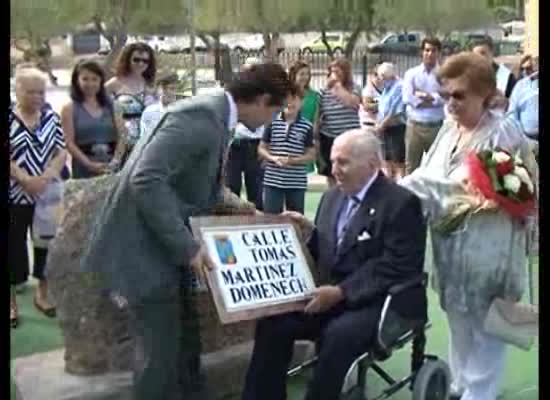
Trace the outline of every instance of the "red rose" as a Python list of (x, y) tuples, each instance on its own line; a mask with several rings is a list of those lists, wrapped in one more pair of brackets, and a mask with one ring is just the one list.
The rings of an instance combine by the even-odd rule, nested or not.
[(499, 176), (502, 177), (510, 173), (514, 170), (514, 165), (512, 160), (510, 158), (510, 160), (496, 164), (496, 170)]

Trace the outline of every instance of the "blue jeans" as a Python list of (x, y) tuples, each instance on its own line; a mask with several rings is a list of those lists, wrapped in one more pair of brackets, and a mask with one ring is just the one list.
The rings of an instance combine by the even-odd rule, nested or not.
[(304, 213), (305, 195), (305, 189), (284, 189), (268, 186), (264, 186), (264, 212), (274, 214), (278, 214), (284, 211), (286, 204), (286, 210), (291, 211), (296, 211), (303, 214)]

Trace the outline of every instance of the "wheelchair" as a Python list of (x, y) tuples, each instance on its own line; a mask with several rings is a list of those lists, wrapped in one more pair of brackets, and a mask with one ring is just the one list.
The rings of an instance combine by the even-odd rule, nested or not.
[[(392, 302), (397, 296), (402, 295), (409, 289), (420, 286), (427, 287), (427, 273), (412, 280), (391, 287), (385, 299), (378, 325), (376, 342), (372, 349), (358, 357), (348, 369), (339, 400), (379, 400), (386, 399), (407, 386), (412, 392), (412, 400), (448, 400), (450, 393), (451, 374), (447, 363), (436, 356), (425, 353), (426, 338), (425, 331), (431, 327), (430, 321), (415, 321), (405, 320), (390, 308)], [(393, 352), (402, 348), (412, 341), (411, 374), (397, 381), (377, 364), (389, 359)], [(369, 367), (390, 386), (376, 397), (367, 399), (366, 390), (366, 375)], [(288, 377), (299, 375), (316, 364), (318, 360), (317, 355), (286, 371)], [(354, 371), (356, 379), (355, 383), (351, 385)]]

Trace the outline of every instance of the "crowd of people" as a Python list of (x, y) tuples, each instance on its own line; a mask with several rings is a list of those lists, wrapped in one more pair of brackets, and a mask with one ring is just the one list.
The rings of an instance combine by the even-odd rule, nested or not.
[[(9, 261), (11, 293), (10, 322), (15, 329), (19, 321), (16, 292), (28, 279), (27, 233), (31, 229), (34, 249), (34, 277), (38, 279), (34, 305), (48, 317), (55, 317), (55, 308), (48, 299), (46, 275), (47, 242), (56, 233), (37, 235), (36, 219), (59, 181), (119, 173), (117, 187), (106, 201), (82, 265), (100, 269), (111, 279), (112, 289), (125, 296), (136, 311), (138, 337), (142, 337), (146, 362), (135, 375), (136, 399), (167, 399), (180, 388), (204, 394), (197, 360), (201, 350), (193, 333), (181, 328), (188, 325), (192, 299), (189, 295), (191, 268), (199, 275), (212, 261), (189, 231), (188, 217), (205, 211), (217, 201), (222, 181), (240, 197), (244, 178), (247, 200), (269, 214), (285, 213), (303, 226), (310, 223), (304, 218), (308, 174), (315, 171), (326, 177), (329, 189), (323, 196), (308, 245), (318, 267), (330, 271), (331, 279), (320, 286), (305, 312), (267, 318), (258, 323), (255, 348), (242, 399), (285, 399), (285, 378), (294, 340), (322, 336), (320, 356), (306, 399), (335, 399), (351, 361), (372, 346), (376, 316), (381, 312), (381, 296), (393, 285), (423, 271), (426, 228), (442, 214), (450, 197), (466, 192), (460, 167), (469, 151), (504, 149), (521, 155), (533, 177), (538, 178), (538, 58), (526, 55), (520, 62), (520, 77), (495, 62), (490, 38), (473, 44), (471, 51), (452, 55), (441, 64), (441, 42), (436, 38), (425, 38), (421, 44), (422, 63), (400, 77), (394, 64), (382, 61), (373, 67), (363, 90), (353, 80), (350, 62), (339, 58), (328, 64), (326, 86), (317, 91), (310, 87), (311, 67), (300, 59), (285, 69), (250, 58), (220, 94), (176, 101), (178, 77), (173, 73), (158, 75), (155, 52), (145, 43), (132, 43), (123, 49), (113, 78), (107, 81), (102, 66), (94, 60), (79, 61), (72, 73), (69, 101), (58, 116), (46, 102), (46, 77), (33, 65), (20, 65), (15, 72), (16, 98), (9, 110), (10, 153), (9, 236)], [(520, 300), (526, 278), (524, 272), (526, 228), (503, 212), (475, 213), (463, 230), (450, 236), (432, 231), (435, 286), (450, 327), (450, 361), (453, 377), (452, 394), (463, 400), (495, 400), (505, 361), (505, 342), (484, 332), (483, 321), (494, 297)], [(354, 247), (350, 233), (366, 227), (374, 239)], [(375, 208), (379, 209), (376, 220), (368, 223)], [(72, 159), (70, 171), (66, 166), (67, 153)], [(417, 307), (423, 308), (421, 295), (417, 294)]]

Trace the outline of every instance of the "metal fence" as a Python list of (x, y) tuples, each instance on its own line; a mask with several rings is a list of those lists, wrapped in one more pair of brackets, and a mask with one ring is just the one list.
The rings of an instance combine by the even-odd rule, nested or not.
[[(368, 53), (365, 48), (354, 51), (350, 60), (352, 67), (354, 82), (361, 87), (365, 86), (368, 71), (378, 62), (391, 62), (395, 64), (398, 74), (402, 77), (406, 70), (417, 65), (421, 62), (420, 56), (403, 54), (392, 54), (388, 53), (378, 54)], [(331, 59), (327, 51), (304, 54), (298, 49), (286, 49), (278, 55), (278, 62), (287, 68), (295, 61), (301, 59), (310, 65), (312, 73), (311, 86), (318, 90), (326, 85), (327, 69)], [(214, 73), (214, 56), (210, 53), (197, 53), (196, 58), (197, 66), (200, 70), (201, 76), (207, 76), (213, 79)], [(233, 73), (238, 71), (247, 58), (252, 57), (262, 60), (264, 59), (263, 53), (251, 51), (241, 52), (231, 51), (230, 56)], [(190, 55), (179, 54), (166, 58), (162, 57), (160, 64), (174, 68), (188, 69), (190, 65)]]
[[(370, 53), (365, 50), (357, 50), (352, 53), (351, 63), (354, 82), (362, 87), (365, 87), (368, 71), (378, 62), (391, 62), (395, 64), (399, 75), (402, 77), (406, 70), (419, 64), (421, 60), (420, 56), (414, 56), (403, 54), (376, 54)], [(297, 60), (302, 59), (310, 65), (312, 73), (311, 86), (316, 89), (321, 89), (326, 83), (328, 69), (331, 59), (327, 52), (303, 53), (298, 49), (292, 49), (284, 51), (278, 55), (278, 62), (287, 67)], [(231, 53), (231, 60), (232, 66), (236, 72), (245, 61), (247, 57), (254, 57), (262, 59), (262, 54), (258, 52), (248, 52), (239, 54)]]

